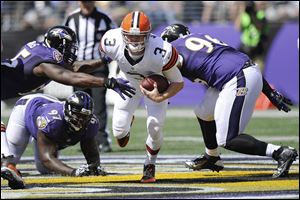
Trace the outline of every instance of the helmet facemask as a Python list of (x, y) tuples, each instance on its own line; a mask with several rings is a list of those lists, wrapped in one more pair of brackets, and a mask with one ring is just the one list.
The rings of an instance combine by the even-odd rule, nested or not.
[(64, 111), (65, 115), (65, 119), (68, 125), (69, 125), (69, 129), (73, 132), (78, 132), (82, 130), (87, 128), (93, 115), (93, 111), (94, 105), (93, 101), (90, 96), (86, 93), (82, 91), (76, 91), (69, 97), (67, 99), (65, 103)]
[(85, 110), (83, 107), (81, 111), (77, 110), (69, 104), (68, 103), (67, 107), (69, 108), (65, 109), (65, 119), (69, 125), (71, 129), (72, 130), (76, 132), (77, 132), (87, 127), (92, 117), (92, 114), (90, 110)]
[(149, 32), (136, 34), (132, 33), (128, 33), (124, 31), (122, 31), (123, 40), (125, 44), (125, 48), (133, 54), (141, 54), (144, 50), (148, 42), (149, 38)]
[(64, 61), (71, 65), (76, 61), (77, 57), (78, 46), (77, 43), (71, 42), (69, 42), (69, 43), (64, 40), (64, 47), (65, 45), (63, 56), (64, 57)]

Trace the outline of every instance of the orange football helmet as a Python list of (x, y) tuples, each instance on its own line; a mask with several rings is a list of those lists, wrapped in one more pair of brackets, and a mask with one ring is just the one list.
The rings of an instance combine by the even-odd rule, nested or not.
[(151, 24), (149, 19), (143, 12), (137, 11), (133, 11), (126, 15), (123, 20), (121, 24), (122, 32), (123, 39), (126, 45), (126, 49), (128, 49), (131, 53), (138, 54), (142, 52), (143, 52), (148, 41), (151, 29)]

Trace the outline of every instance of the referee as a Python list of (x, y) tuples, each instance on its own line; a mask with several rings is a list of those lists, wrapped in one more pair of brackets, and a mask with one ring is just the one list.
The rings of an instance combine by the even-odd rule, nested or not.
[[(70, 13), (67, 17), (65, 25), (69, 27), (75, 31), (77, 36), (79, 49), (78, 50), (78, 61), (100, 59), (102, 55), (98, 49), (101, 38), (107, 30), (117, 27), (116, 26), (109, 17), (98, 9), (95, 5), (95, 1), (79, 1), (79, 8)], [(95, 105), (94, 113), (98, 118), (100, 122), (99, 133), (97, 139), (99, 146), (101, 152), (108, 152), (112, 151), (111, 146), (111, 140), (108, 132), (107, 125), (107, 116), (106, 93), (106, 87), (98, 88), (84, 89), (75, 87), (74, 90), (82, 90), (90, 94), (90, 96), (94, 99)], [(108, 77), (109, 71), (107, 66), (101, 67), (91, 73), (96, 76), (104, 77)]]

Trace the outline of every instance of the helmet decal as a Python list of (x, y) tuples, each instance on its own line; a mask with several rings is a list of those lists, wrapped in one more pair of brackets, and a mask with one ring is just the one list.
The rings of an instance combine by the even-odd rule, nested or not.
[(173, 24), (171, 25), (166, 27), (161, 34), (162, 39), (167, 40), (169, 42), (171, 42), (177, 39), (182, 36), (187, 35), (191, 34), (190, 33), (189, 28), (181, 24)]
[(77, 132), (83, 129), (87, 128), (87, 127), (91, 120), (93, 115), (94, 104), (92, 98), (85, 92), (81, 91), (77, 91), (72, 94), (72, 95), (68, 97), (65, 103), (65, 109), (64, 111), (65, 115), (65, 119), (68, 125), (69, 125), (69, 129), (73, 132)]
[(59, 63), (63, 61), (63, 56), (59, 51), (55, 50), (54, 52), (53, 50), (53, 59), (57, 61), (57, 63)]
[[(77, 49), (78, 51), (77, 37), (74, 31), (70, 28), (66, 26), (62, 26), (58, 25), (60, 26), (54, 26), (49, 29), (45, 35), (44, 43), (50, 48), (54, 48), (62, 54), (63, 60), (66, 63), (72, 65), (77, 58)], [(60, 60), (58, 56), (54, 55), (55, 60)]]

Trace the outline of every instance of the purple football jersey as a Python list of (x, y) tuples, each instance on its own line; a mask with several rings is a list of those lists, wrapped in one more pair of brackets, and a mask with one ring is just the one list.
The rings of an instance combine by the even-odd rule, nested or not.
[(242, 53), (220, 41), (205, 34), (191, 34), (181, 38), (180, 38), (172, 42), (172, 45), (177, 49), (179, 54), (183, 57), (183, 66), (180, 70), (183, 76), (194, 82), (199, 82), (204, 83), (211, 87), (215, 87), (219, 90), (221, 90), (223, 85), (235, 76), (242, 68), (245, 63), (249, 58), (246, 54)]
[(50, 140), (54, 142), (58, 145), (58, 149), (62, 149), (75, 144), (82, 140), (88, 139), (92, 139), (97, 134), (99, 123), (95, 115), (91, 120), (87, 128), (75, 133), (69, 131), (68, 126), (64, 118), (64, 102), (60, 102), (54, 99), (47, 97), (38, 97), (31, 99), (26, 108), (25, 120), (26, 128), (30, 133), (32, 137), (37, 138), (37, 133), (40, 129)]
[(64, 66), (63, 55), (55, 49), (47, 47), (44, 43), (35, 41), (27, 43), (25, 46), (24, 45), (15, 57), (10, 60), (13, 62), (1, 62), (1, 100), (16, 97), (25, 93), (39, 89), (51, 81), (48, 77), (39, 77), (34, 75), (33, 72), (34, 67), (35, 67), (42, 63), (51, 63), (59, 65)]

